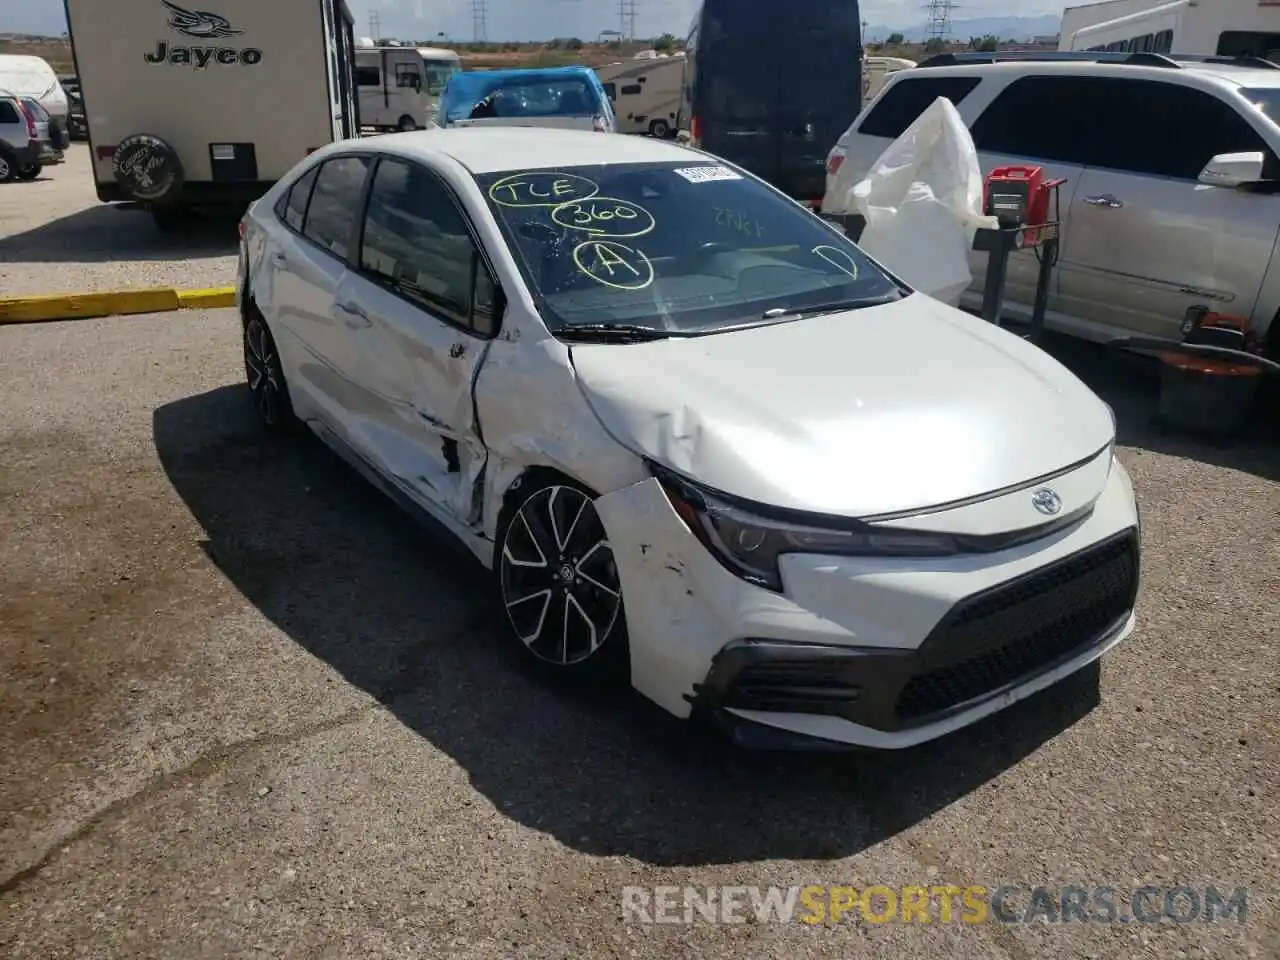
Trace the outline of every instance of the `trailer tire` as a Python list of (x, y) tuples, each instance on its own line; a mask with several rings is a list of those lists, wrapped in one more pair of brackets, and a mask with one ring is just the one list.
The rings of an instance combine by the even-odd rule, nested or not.
[(184, 180), (184, 171), (176, 151), (163, 139), (147, 134), (134, 134), (121, 141), (113, 155), (113, 175), (124, 193), (131, 199), (149, 203), (171, 203), (181, 190)]
[(649, 126), (649, 132), (650, 136), (658, 139), (666, 139), (670, 136), (671, 130), (670, 124), (665, 119), (654, 119)]
[(417, 130), (418, 126), (415, 120), (410, 115), (403, 115), (399, 120), (397, 126), (397, 131), (406, 132)]

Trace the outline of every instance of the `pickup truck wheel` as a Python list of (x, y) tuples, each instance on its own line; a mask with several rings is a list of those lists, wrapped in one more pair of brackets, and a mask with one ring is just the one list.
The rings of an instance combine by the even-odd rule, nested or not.
[(5, 151), (0, 150), (0, 183), (10, 182), (16, 178), (18, 169), (18, 165), (15, 159)]
[(629, 660), (621, 583), (606, 531), (594, 507), (595, 494), (567, 478), (557, 474), (522, 481), (509, 495), (498, 530), (495, 574), (509, 625), (528, 663), (553, 679), (593, 686), (615, 683), (626, 676)]
[(401, 117), (398, 123), (398, 130), (405, 132), (412, 131), (417, 129), (417, 125), (415, 120), (410, 116), (406, 115)]
[(25, 181), (32, 181), (38, 178), (42, 168), (38, 163), (21, 165), (16, 168), (16, 175), (17, 179)]

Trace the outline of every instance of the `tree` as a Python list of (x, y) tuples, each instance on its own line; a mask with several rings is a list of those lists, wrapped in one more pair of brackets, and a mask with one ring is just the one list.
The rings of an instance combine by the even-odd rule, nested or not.
[(892, 33), (885, 39), (885, 44), (891, 46), (901, 46), (904, 42), (904, 37), (902, 33)]
[(925, 42), (923, 49), (926, 54), (937, 54), (943, 52), (946, 45), (944, 40), (935, 36)]
[(976, 50), (984, 52), (994, 52), (998, 50), (1000, 42), (998, 37), (991, 35), (986, 35), (979, 39), (975, 48)]
[(573, 51), (581, 50), (583, 46), (583, 41), (575, 36), (566, 40), (566, 48)]
[(669, 53), (678, 47), (678, 39), (673, 35), (669, 33), (665, 33), (653, 42), (653, 49), (661, 53)]

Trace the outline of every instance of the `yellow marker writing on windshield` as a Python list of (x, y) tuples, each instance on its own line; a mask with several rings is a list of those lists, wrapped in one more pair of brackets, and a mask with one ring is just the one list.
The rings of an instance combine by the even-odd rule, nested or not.
[(599, 187), (595, 182), (583, 177), (551, 171), (531, 171), (504, 177), (492, 184), (487, 192), (490, 200), (500, 206), (512, 208), (555, 207), (568, 202), (590, 198), (599, 192)]
[(643, 207), (625, 200), (609, 197), (595, 196), (582, 200), (575, 200), (555, 207), (551, 213), (551, 219), (556, 225), (569, 229), (578, 230), (603, 238), (634, 238), (646, 235), (655, 229), (656, 222), (653, 216)]
[(573, 262), (583, 274), (601, 285), (621, 290), (640, 290), (650, 285), (654, 279), (654, 267), (644, 251), (621, 244), (604, 240), (588, 240), (573, 249)]
[(829, 245), (820, 245), (813, 248), (812, 252), (842, 272), (856, 280), (859, 275), (858, 264), (849, 253)]

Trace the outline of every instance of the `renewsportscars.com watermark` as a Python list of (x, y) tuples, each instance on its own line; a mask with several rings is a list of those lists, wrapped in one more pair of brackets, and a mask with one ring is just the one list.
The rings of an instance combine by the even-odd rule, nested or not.
[(716, 923), (802, 923), (810, 925), (860, 921), (869, 924), (904, 923), (1018, 924), (1023, 923), (1204, 923), (1232, 920), (1243, 925), (1248, 911), (1248, 890), (1243, 886), (1228, 890), (1210, 886), (1145, 886), (1126, 889), (1107, 886), (1067, 886), (1057, 887), (1008, 884), (993, 888), (977, 885), (960, 886), (935, 884), (927, 886), (804, 886), (782, 887), (736, 886), (689, 887), (667, 886), (622, 888), (623, 922), (671, 924)]

